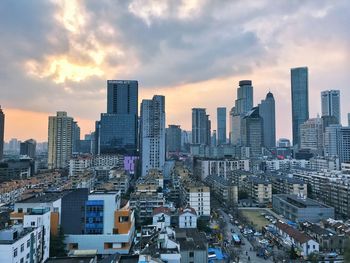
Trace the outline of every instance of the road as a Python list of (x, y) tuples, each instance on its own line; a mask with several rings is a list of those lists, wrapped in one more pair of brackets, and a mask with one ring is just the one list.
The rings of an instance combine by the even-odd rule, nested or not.
[[(230, 219), (227, 213), (226, 213), (221, 209), (219, 209), (220, 214), (222, 215), (224, 220), (226, 223), (225, 231), (226, 235), (226, 239), (230, 240), (232, 239), (231, 232), (231, 228), (236, 233), (240, 235), (244, 244), (240, 246), (242, 252), (239, 257), (239, 262), (242, 263), (248, 263), (246, 262), (255, 263), (263, 263), (261, 262), (268, 263), (272, 263), (274, 262), (270, 259), (265, 260), (265, 259), (256, 256), (256, 252), (254, 251), (250, 251), (251, 248), (252, 250), (252, 246), (250, 243), (245, 237), (240, 234), (240, 231), (238, 227), (232, 224), (231, 225)], [(250, 257), (250, 261), (248, 261), (248, 256)]]

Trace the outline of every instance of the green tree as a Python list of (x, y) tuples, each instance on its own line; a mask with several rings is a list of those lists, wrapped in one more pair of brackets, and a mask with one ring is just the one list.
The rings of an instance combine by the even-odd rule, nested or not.
[(297, 254), (295, 249), (293, 244), (290, 251), (290, 259), (293, 260), (297, 259), (298, 258), (298, 254)]
[(50, 234), (50, 257), (62, 257), (66, 256), (66, 246), (64, 242), (65, 237), (63, 229), (60, 227), (58, 231), (57, 235)]

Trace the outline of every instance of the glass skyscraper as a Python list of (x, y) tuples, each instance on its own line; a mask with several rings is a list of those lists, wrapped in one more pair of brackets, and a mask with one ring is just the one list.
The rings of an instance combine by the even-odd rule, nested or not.
[(1, 108), (1, 105), (0, 107), (0, 162), (3, 158), (3, 154), (4, 138), (4, 128), (5, 120), (5, 116)]
[(308, 67), (301, 67), (297, 68), (291, 68), (291, 84), (292, 106), (292, 120), (293, 142), (293, 146), (297, 145), (300, 146), (300, 125), (309, 119), (309, 112), (308, 89)]
[(322, 116), (333, 116), (337, 118), (339, 124), (340, 123), (341, 123), (340, 103), (340, 91), (338, 90), (329, 90), (321, 92), (321, 100), (322, 112)]
[(224, 107), (220, 107), (218, 108), (217, 109), (217, 137), (218, 137), (217, 141), (218, 145), (226, 144), (226, 108)]
[(132, 154), (136, 154), (137, 150), (138, 124), (138, 82), (134, 80), (107, 80), (107, 113), (102, 113), (100, 121), (96, 123), (96, 153), (99, 154), (109, 153)]
[(275, 110), (275, 102), (273, 94), (270, 91), (266, 96), (265, 100), (262, 100), (260, 105), (259, 103), (259, 113), (260, 115), (263, 119), (263, 126), (264, 142), (264, 146), (267, 148), (274, 148), (276, 145), (276, 131)]

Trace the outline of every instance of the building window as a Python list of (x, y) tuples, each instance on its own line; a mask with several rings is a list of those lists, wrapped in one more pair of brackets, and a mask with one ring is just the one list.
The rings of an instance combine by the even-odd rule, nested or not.
[(31, 223), (31, 226), (35, 226), (35, 222), (33, 220)]
[(194, 252), (189, 252), (189, 257), (194, 257)]
[(30, 247), (30, 239), (28, 239), (27, 242), (27, 248)]
[(18, 249), (17, 248), (15, 249), (14, 250), (13, 256), (16, 257), (17, 257), (18, 253)]
[(21, 252), (25, 251), (24, 250), (24, 244), (25, 243), (21, 244)]

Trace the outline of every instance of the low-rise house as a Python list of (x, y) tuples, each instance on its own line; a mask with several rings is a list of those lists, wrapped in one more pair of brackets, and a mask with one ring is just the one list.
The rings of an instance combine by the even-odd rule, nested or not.
[(170, 209), (162, 206), (163, 207), (158, 207), (154, 208), (153, 213), (153, 225), (155, 225), (156, 226), (158, 230), (160, 230), (165, 227), (170, 227), (171, 223), (171, 216)]
[(198, 263), (208, 263), (208, 243), (206, 237), (204, 233), (200, 232), (196, 229), (184, 229), (178, 228), (180, 229), (176, 229), (176, 240), (180, 245), (181, 263), (189, 263), (193, 262)]
[(294, 246), (300, 254), (301, 256), (306, 257), (313, 253), (318, 252), (319, 252), (319, 244), (309, 236), (302, 232), (294, 228), (287, 224), (281, 222), (277, 222), (275, 226), (276, 229), (281, 237), (283, 242), (289, 244), (289, 246)]
[(196, 210), (190, 207), (185, 207), (187, 208), (180, 209), (179, 212), (179, 228), (197, 228), (197, 215)]

